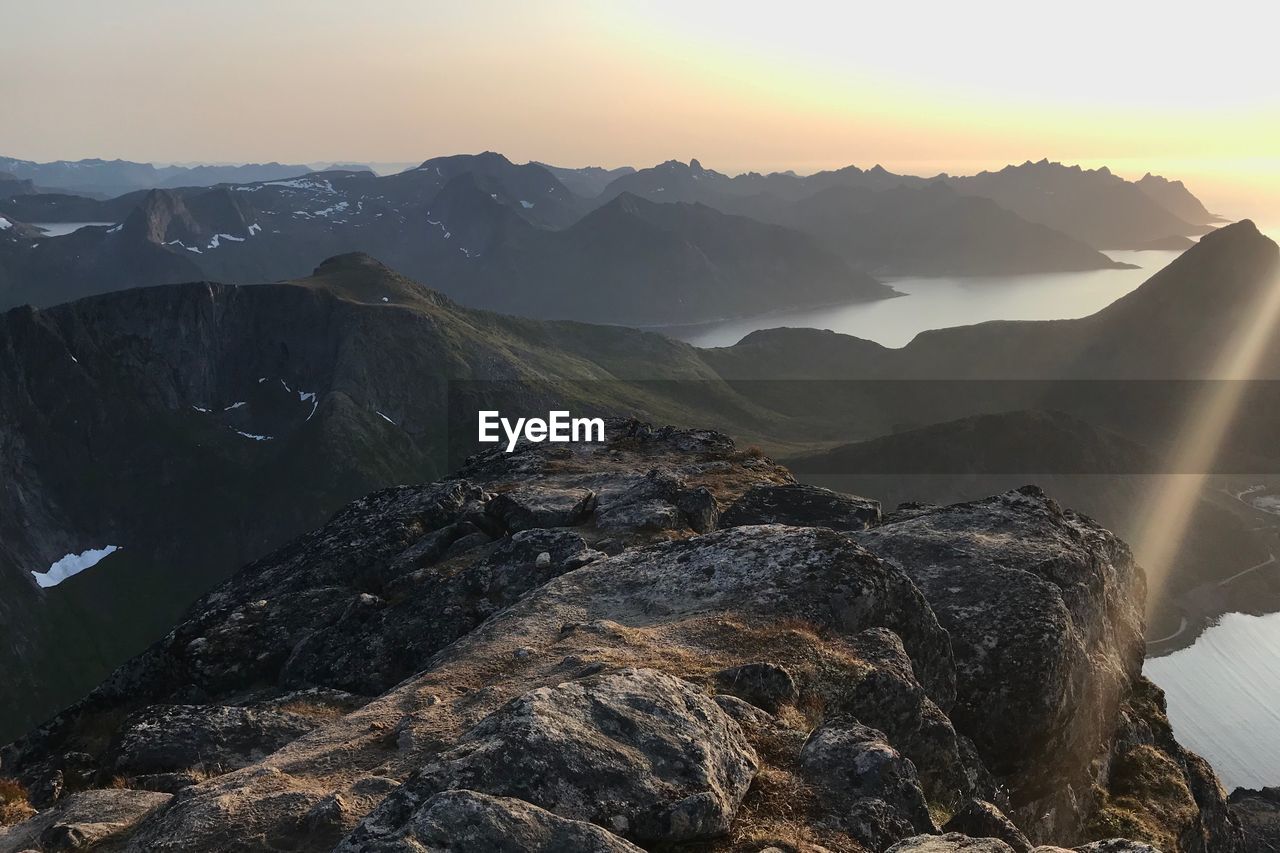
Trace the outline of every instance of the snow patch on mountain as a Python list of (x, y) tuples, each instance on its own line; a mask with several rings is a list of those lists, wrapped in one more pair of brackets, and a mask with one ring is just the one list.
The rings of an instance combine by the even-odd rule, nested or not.
[(68, 554), (54, 563), (44, 572), (32, 572), (35, 581), (42, 588), (50, 588), (56, 586), (65, 580), (94, 566), (107, 556), (121, 549), (121, 546), (109, 545), (99, 549), (90, 549), (78, 554)]

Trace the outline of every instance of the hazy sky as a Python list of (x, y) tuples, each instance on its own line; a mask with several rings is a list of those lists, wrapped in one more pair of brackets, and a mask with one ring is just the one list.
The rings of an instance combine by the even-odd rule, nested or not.
[(220, 0), (215, 4), (167, 0), (0, 0), (6, 71), (0, 75), (0, 153), (40, 160), (97, 156), (162, 161), (419, 161), (435, 154), (494, 149), (513, 157), (574, 165), (646, 164), (694, 156), (721, 170), (792, 168), (803, 171), (852, 163), (915, 171), (970, 170), (1044, 156), (1088, 165), (1108, 162), (1139, 174), (1147, 168), (1223, 181), (1243, 193), (1280, 187), (1280, 67), (1274, 58), (1280, 31), (1280, 4), (1226, 0), (1179, 10), (1175, 4), (1118, 0), (1046, 4), (1015, 2), (861, 3), (637, 0), (505, 2), (501, 0), (364, 0)]

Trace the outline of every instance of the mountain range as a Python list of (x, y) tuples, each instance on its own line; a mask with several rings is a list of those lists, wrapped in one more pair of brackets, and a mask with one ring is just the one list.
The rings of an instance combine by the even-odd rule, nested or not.
[[(1209, 227), (1180, 220), (1162, 202), (1196, 218), (1212, 218), (1181, 185), (1150, 176), (1134, 184), (1111, 175), (1040, 162), (968, 178), (921, 179), (854, 167), (802, 177), (787, 173), (726, 176), (692, 161), (639, 170), (554, 169), (534, 163), (519, 165), (491, 152), (435, 158), (402, 173), (380, 177), (368, 171), (313, 172), (297, 177), (198, 187), (140, 190), (103, 201), (64, 193), (26, 192), (0, 200), (0, 213), (13, 223), (106, 222), (59, 237), (12, 229), (0, 244), (0, 308), (26, 303), (45, 306), (100, 292), (200, 279), (246, 284), (299, 278), (336, 252), (363, 251), (469, 305), (544, 318), (641, 325), (694, 323), (894, 295), (870, 275), (992, 275), (1121, 267), (1097, 249), (1096, 245), (1163, 245)], [(1125, 225), (1109, 223), (1112, 209), (1125, 211)], [(1042, 223), (1048, 209), (1060, 219)]]
[(626, 191), (655, 200), (696, 201), (731, 209), (746, 199), (762, 195), (793, 202), (835, 188), (878, 191), (943, 183), (965, 195), (987, 198), (1027, 221), (1040, 224), (1097, 249), (1140, 248), (1158, 239), (1202, 234), (1218, 220), (1180, 183), (1149, 174), (1137, 182), (1126, 181), (1104, 167), (1092, 171), (1045, 160), (967, 176), (954, 176), (943, 173), (931, 178), (894, 174), (879, 166), (865, 171), (854, 166), (802, 176), (789, 173), (749, 173), (732, 177), (702, 167), (696, 159), (686, 165), (674, 160), (615, 179), (603, 192), (602, 199)]
[(164, 166), (121, 160), (85, 159), (72, 161), (62, 160), (44, 163), (0, 156), (0, 172), (28, 182), (44, 191), (55, 191), (104, 198), (116, 196), (135, 190), (159, 187), (209, 186), (220, 183), (279, 179), (299, 176), (313, 170), (310, 166), (274, 163), (233, 165)]
[(183, 191), (154, 190), (127, 198), (134, 206), (118, 226), (85, 228), (66, 236), (30, 241), (12, 239), (0, 247), (0, 305), (54, 304), (91, 293), (203, 278), (243, 284), (305, 276), (327, 252), (364, 249), (472, 306), (501, 309), (534, 317), (651, 324), (703, 321), (729, 314), (761, 313), (784, 307), (884, 298), (895, 294), (801, 233), (700, 207), (684, 209), (623, 197), (580, 218), (584, 205), (544, 168), (514, 165), (498, 155), (432, 160), (415, 170), (383, 178), (360, 172), (317, 173), (301, 179)]
[[(925, 335), (902, 350), (812, 329), (754, 333), (732, 348), (702, 351), (659, 335), (618, 327), (520, 319), (466, 308), (360, 254), (337, 257), (298, 281), (239, 287), (204, 282), (121, 291), (47, 309), (17, 308), (0, 317), (0, 461), (10, 474), (0, 500), (0, 581), (11, 630), (3, 670), (30, 698), (10, 711), (0, 727), (12, 733), (84, 691), (117, 662), (163, 633), (194, 596), (243, 563), (321, 521), (345, 501), (383, 485), (438, 476), (466, 452), (471, 429), (450, 423), (450, 413), (488, 408), (534, 411), (555, 407), (714, 425), (787, 452), (824, 447), (985, 413), (1056, 406), (1103, 429), (1150, 447), (1153, 427), (1135, 431), (1123, 418), (1152, 397), (1113, 410), (1103, 403), (1134, 396), (1131, 385), (1108, 397), (1004, 381), (975, 389), (959, 379), (1187, 379), (1213, 375), (1209, 365), (1277, 273), (1277, 247), (1245, 222), (1216, 231), (1133, 294), (1090, 319), (1041, 323), (994, 323)], [(33, 578), (59, 559), (120, 546), (98, 565), (47, 590)], [(1240, 439), (1253, 458), (1270, 460), (1268, 414), (1263, 410)], [(654, 210), (705, 216), (697, 205), (641, 205), (638, 217)], [(1259, 375), (1280, 371), (1278, 349)], [(1167, 384), (1147, 382), (1152, 394), (1170, 398)], [(1226, 571), (1216, 563), (1188, 571)]]

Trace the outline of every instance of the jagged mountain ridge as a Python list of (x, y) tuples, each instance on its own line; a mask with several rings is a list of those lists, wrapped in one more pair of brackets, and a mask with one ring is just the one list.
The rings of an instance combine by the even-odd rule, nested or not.
[(791, 203), (834, 188), (880, 191), (943, 182), (964, 194), (987, 198), (1029, 222), (1041, 224), (1096, 249), (1135, 248), (1175, 236), (1201, 235), (1215, 219), (1181, 184), (1150, 175), (1138, 182), (1125, 181), (1105, 168), (1090, 170), (1051, 162), (1046, 159), (970, 176), (939, 175), (933, 178), (894, 174), (879, 166), (865, 171), (853, 166), (802, 177), (788, 173), (749, 173), (732, 177), (705, 168), (694, 159), (687, 165), (674, 160), (618, 178), (601, 194), (603, 200), (626, 190), (653, 200), (698, 201), (732, 211), (751, 196), (766, 195)]
[(64, 160), (43, 163), (0, 156), (0, 170), (31, 181), (35, 185), (49, 190), (99, 197), (112, 197), (140, 189), (181, 186), (209, 186), (223, 182), (271, 180), (295, 177), (312, 171), (309, 166), (274, 163), (227, 166), (165, 166), (121, 160), (85, 159), (73, 161)]
[(609, 169), (597, 166), (576, 168), (560, 167), (535, 161), (536, 165), (546, 168), (574, 193), (585, 198), (592, 198), (599, 195), (613, 180), (636, 171), (634, 167), (626, 166)]
[[(1119, 266), (1090, 245), (1163, 246), (1179, 235), (1200, 232), (1203, 226), (1173, 225), (1154, 197), (1184, 209), (1197, 203), (1180, 185), (1151, 178), (1140, 187), (1101, 170), (1088, 172), (1043, 162), (967, 178), (922, 179), (853, 167), (802, 177), (788, 173), (729, 175), (675, 161), (615, 178), (595, 200), (577, 195), (540, 164), (517, 165), (492, 152), (429, 159), (417, 168), (381, 178), (367, 171), (329, 171), (281, 180), (133, 193), (103, 202), (57, 194), (19, 195), (0, 203), (0, 212), (16, 221), (126, 222), (139, 210), (201, 208), (210, 194), (241, 196), (246, 221), (223, 226), (216, 217), (158, 241), (111, 228), (84, 229), (73, 237), (34, 239), (21, 251), (0, 252), (0, 306), (28, 303), (47, 305), (98, 292), (199, 278), (244, 283), (299, 277), (335, 252), (364, 251), (473, 305), (540, 316), (647, 325), (705, 321), (866, 297), (877, 289), (851, 276), (847, 287), (831, 286), (838, 273), (824, 253), (834, 252), (856, 267), (876, 274), (981, 275), (1096, 269)], [(617, 235), (614, 242), (588, 245), (541, 235), (541, 229), (572, 230), (593, 208), (608, 207), (627, 192), (652, 201), (689, 202), (805, 232), (822, 245), (772, 259), (740, 254), (700, 261), (702, 245), (668, 246), (662, 258), (632, 257), (633, 278), (622, 277), (616, 254), (646, 235)], [(622, 299), (635, 281), (672, 288), (673, 296), (610, 307), (608, 298)], [(711, 314), (706, 302), (720, 302), (727, 283), (740, 283), (741, 303)], [(1082, 236), (1046, 216), (1079, 217), (1098, 233)], [(454, 206), (448, 197), (463, 194), (459, 181), (473, 194), (487, 194), (498, 212), (475, 200)], [(1125, 210), (1144, 232), (1130, 234), (1112, 220)], [(744, 224), (736, 242), (748, 249), (757, 243)], [(603, 273), (619, 279), (603, 287), (592, 286)], [(948, 195), (939, 185), (958, 187), (961, 195)], [(989, 194), (1005, 208), (974, 197)], [(691, 304), (669, 304), (688, 295)], [(586, 171), (598, 183), (603, 173)]]
[(1163, 207), (1186, 222), (1199, 225), (1208, 224), (1221, 221), (1219, 217), (1209, 212), (1202, 202), (1192, 194), (1181, 180), (1170, 180), (1161, 176), (1148, 173), (1135, 183), (1144, 192)]
[[(987, 197), (1031, 221), (1052, 227), (1100, 249), (1141, 246), (1167, 237), (1199, 235), (1207, 230), (1207, 221), (1188, 222), (1166, 207), (1168, 191), (1153, 190), (1149, 180), (1146, 187), (1119, 177), (1105, 167), (1092, 170), (1050, 162), (1046, 159), (970, 176), (947, 178), (948, 182), (960, 191)], [(1180, 210), (1186, 211), (1185, 196), (1174, 203)]]
[(1125, 267), (1089, 246), (1045, 226), (1026, 221), (988, 199), (960, 194), (939, 181), (918, 187), (904, 186), (873, 190), (857, 187), (834, 186), (794, 202), (781, 203), (772, 195), (754, 196), (741, 202), (741, 210), (762, 220), (783, 224), (813, 236), (857, 266), (879, 275), (1008, 275), (1049, 271), (1076, 271)]
[(432, 159), (415, 170), (383, 178), (356, 172), (316, 173), (300, 179), (191, 191), (150, 191), (118, 227), (93, 228), (0, 251), (0, 275), (11, 282), (0, 303), (48, 305), (97, 292), (203, 278), (242, 284), (301, 277), (327, 256), (340, 251), (369, 251), (408, 275), (436, 284), (465, 304), (537, 317), (640, 325), (704, 321), (789, 307), (882, 298), (893, 293), (802, 234), (704, 208), (696, 212), (650, 205), (638, 199), (622, 198), (579, 219), (579, 201), (542, 166), (517, 166), (496, 154)]
[[(1117, 826), (1168, 853), (1240, 851), (1241, 833), (1209, 768), (1170, 737), (1158, 691), (1140, 677), (1142, 576), (1121, 541), (1030, 488), (971, 503), (881, 517), (875, 503), (796, 484), (785, 470), (713, 432), (656, 429), (631, 421), (610, 423), (608, 446), (524, 446), (514, 454), (486, 453), (440, 483), (386, 490), (356, 502), (325, 527), (243, 570), (196, 605), (175, 632), (118, 671), (86, 700), (4, 751), (4, 763), (33, 791), (40, 814), (0, 835), (9, 848), (51, 831), (94, 833), (82, 816), (92, 802), (118, 813), (112, 842), (125, 850), (253, 851), (264, 837), (299, 850), (413, 849), (454, 838), (464, 825), (480, 849), (500, 841), (541, 850), (751, 850), (801, 835), (828, 850), (924, 851), (944, 842), (990, 853), (1114, 837)], [(1160, 767), (1158, 779), (1123, 770), (1135, 765)], [(1143, 850), (1130, 841), (1077, 849)], [(123, 722), (111, 738), (98, 735), (107, 719)], [(931, 836), (942, 829), (986, 837)]]

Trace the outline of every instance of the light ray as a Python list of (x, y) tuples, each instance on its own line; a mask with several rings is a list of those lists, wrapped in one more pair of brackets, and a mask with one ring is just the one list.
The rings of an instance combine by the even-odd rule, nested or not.
[(1280, 320), (1280, 278), (1276, 278), (1263, 291), (1249, 323), (1223, 350), (1209, 376), (1203, 401), (1194, 405), (1169, 457), (1169, 474), (1162, 477), (1159, 489), (1148, 504), (1134, 544), (1148, 575), (1149, 600), (1155, 600), (1167, 581), (1173, 561), (1187, 534), (1197, 503), (1229, 430), (1238, 413), (1250, 379), (1257, 377), (1258, 368)]

